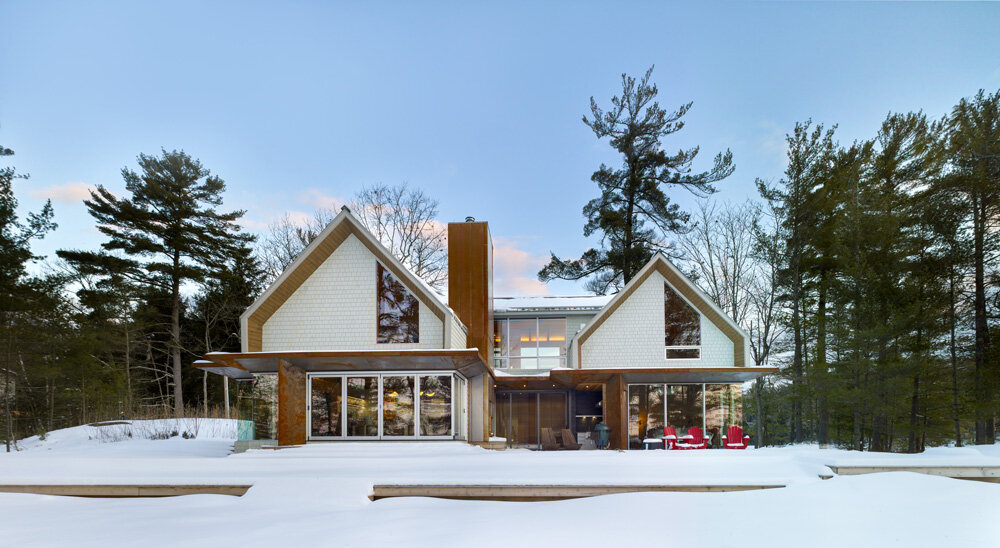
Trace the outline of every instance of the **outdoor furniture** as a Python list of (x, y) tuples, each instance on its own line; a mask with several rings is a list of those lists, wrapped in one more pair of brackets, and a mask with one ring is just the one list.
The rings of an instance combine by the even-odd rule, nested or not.
[(750, 438), (748, 435), (744, 435), (741, 427), (737, 426), (733, 426), (728, 429), (726, 434), (722, 436), (722, 446), (726, 449), (747, 449)]
[(541, 428), (541, 442), (542, 450), (555, 450), (559, 449), (559, 445), (552, 428)]
[(642, 445), (644, 450), (654, 449), (658, 450), (665, 449), (665, 441), (661, 438), (647, 438), (642, 441)]
[(679, 449), (707, 449), (708, 443), (701, 428), (697, 427), (693, 427), (689, 429), (689, 434), (683, 437), (682, 440), (674, 444), (674, 448)]
[(664, 449), (674, 449), (677, 441), (677, 434), (675, 429), (666, 425), (663, 430), (664, 430), (664, 435), (662, 441)]
[(561, 444), (564, 449), (573, 450), (578, 450), (581, 448), (581, 444), (577, 443), (575, 437), (570, 429), (564, 428), (561, 431)]

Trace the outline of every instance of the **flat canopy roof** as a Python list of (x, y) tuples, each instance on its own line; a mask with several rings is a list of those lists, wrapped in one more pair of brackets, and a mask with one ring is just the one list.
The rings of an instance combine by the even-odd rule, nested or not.
[(481, 359), (477, 348), (465, 349), (358, 350), (227, 353), (215, 352), (204, 355), (202, 360), (194, 362), (193, 366), (238, 380), (251, 380), (255, 374), (277, 374), (279, 361), (283, 360), (307, 372), (344, 372), (442, 370), (457, 371), (470, 378), (484, 374), (493, 375), (492, 369)]
[(590, 369), (554, 369), (544, 373), (519, 375), (501, 374), (496, 377), (496, 385), (503, 388), (542, 388), (547, 385), (569, 388), (605, 383), (615, 375), (622, 375), (625, 383), (702, 383), (717, 384), (740, 383), (752, 380), (764, 375), (779, 373), (779, 369), (775, 367), (701, 367), (679, 368), (612, 368)]

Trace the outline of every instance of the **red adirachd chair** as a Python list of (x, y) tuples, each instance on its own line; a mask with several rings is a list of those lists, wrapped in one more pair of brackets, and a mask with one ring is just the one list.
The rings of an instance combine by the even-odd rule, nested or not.
[(698, 427), (693, 427), (688, 430), (689, 434), (680, 441), (674, 445), (676, 449), (707, 449), (707, 441), (704, 436), (703, 431)]
[(722, 446), (726, 449), (746, 449), (748, 445), (750, 438), (748, 435), (744, 435), (741, 427), (733, 426), (728, 429), (726, 434), (722, 436)]
[(664, 444), (664, 449), (674, 449), (677, 441), (677, 434), (675, 429), (666, 425), (663, 430), (664, 430), (663, 442)]

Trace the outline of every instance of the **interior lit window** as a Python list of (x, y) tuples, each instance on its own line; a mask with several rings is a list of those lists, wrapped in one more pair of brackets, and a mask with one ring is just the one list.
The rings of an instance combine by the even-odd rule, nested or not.
[(377, 336), (377, 343), (419, 343), (419, 302), (381, 263), (377, 263), (377, 313), (378, 317)]
[(666, 359), (700, 359), (700, 347), (701, 343), (700, 330), (700, 313), (689, 304), (668, 284), (664, 282), (665, 318), (665, 331)]

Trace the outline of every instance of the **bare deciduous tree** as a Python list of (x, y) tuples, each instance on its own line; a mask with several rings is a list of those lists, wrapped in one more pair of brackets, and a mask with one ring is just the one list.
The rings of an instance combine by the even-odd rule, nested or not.
[[(437, 219), (439, 203), (421, 190), (410, 188), (406, 183), (397, 185), (379, 184), (363, 188), (348, 205), (351, 211), (372, 234), (401, 262), (433, 288), (443, 288), (447, 278), (446, 229)], [(318, 234), (331, 222), (338, 212), (328, 209), (318, 209), (312, 218), (303, 223), (296, 222), (287, 214), (271, 225), (261, 237), (258, 252), (268, 276), (268, 282), (273, 281)]]

